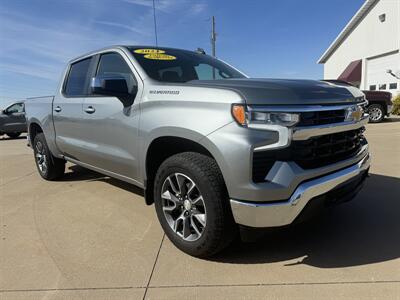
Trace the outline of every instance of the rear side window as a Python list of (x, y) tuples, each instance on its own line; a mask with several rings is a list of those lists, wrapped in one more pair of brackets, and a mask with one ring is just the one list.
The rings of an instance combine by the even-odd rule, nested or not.
[(66, 84), (64, 89), (64, 93), (69, 96), (75, 96), (86, 95), (87, 93), (89, 81), (88, 75), (90, 67), (91, 58), (89, 58), (75, 63), (71, 65)]
[(97, 75), (119, 75), (123, 77), (127, 80), (129, 92), (131, 92), (135, 82), (134, 76), (131, 70), (124, 59), (120, 55), (116, 53), (109, 53), (101, 55), (97, 71)]

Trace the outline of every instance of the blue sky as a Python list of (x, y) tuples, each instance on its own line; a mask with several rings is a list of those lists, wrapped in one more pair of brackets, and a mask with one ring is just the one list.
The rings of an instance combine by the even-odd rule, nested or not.
[[(189, 49), (201, 47), (210, 53), (210, 17), (215, 14), (217, 25), (217, 56), (234, 65), (252, 77), (303, 78), (317, 79), (322, 77), (323, 69), (316, 61), (362, 4), (364, 0), (213, 0), (156, 0), (159, 45)], [(113, 44), (154, 44), (154, 33), (152, 9), (152, 0), (0, 0), (0, 106), (15, 99), (53, 94), (66, 61), (85, 52)]]

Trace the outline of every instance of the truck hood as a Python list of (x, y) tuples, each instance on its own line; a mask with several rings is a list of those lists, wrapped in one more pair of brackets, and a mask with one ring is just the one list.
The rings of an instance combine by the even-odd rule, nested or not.
[(210, 81), (196, 80), (188, 82), (189, 85), (198, 86), (204, 86), (214, 88), (221, 88), (233, 90), (239, 93), (249, 105), (328, 105), (350, 103), (359, 102), (363, 100), (364, 94), (357, 88), (350, 86), (342, 86), (322, 81), (308, 80), (263, 79), (256, 79), (245, 78), (241, 79), (209, 80)]

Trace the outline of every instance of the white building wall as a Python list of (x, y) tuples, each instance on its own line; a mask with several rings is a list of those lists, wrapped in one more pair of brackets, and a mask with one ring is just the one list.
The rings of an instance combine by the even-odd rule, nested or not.
[[(400, 0), (380, 0), (369, 12), (364, 18), (344, 40), (341, 45), (337, 48), (324, 64), (324, 79), (336, 79), (352, 61), (356, 60), (363, 59), (363, 75), (361, 86), (362, 89), (366, 89), (366, 59), (372, 57), (399, 50), (400, 46)], [(382, 14), (386, 14), (386, 18), (385, 22), (381, 22), (378, 16)]]

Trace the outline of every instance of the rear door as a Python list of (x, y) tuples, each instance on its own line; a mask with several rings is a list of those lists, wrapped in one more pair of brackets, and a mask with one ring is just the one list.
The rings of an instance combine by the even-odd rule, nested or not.
[(84, 121), (82, 108), (84, 100), (88, 93), (90, 77), (90, 71), (92, 67), (93, 60), (92, 56), (75, 62), (70, 65), (60, 92), (55, 98), (53, 104), (53, 117), (56, 135), (56, 143), (61, 152), (65, 155), (73, 159), (82, 160), (84, 152), (87, 151), (87, 144), (81, 130)]
[(124, 107), (121, 101), (116, 97), (110, 96), (92, 95), (86, 98), (83, 105), (84, 119), (84, 125), (81, 129), (81, 133), (85, 136), (85, 141), (92, 151), (85, 158), (86, 162), (96, 167), (127, 177), (134, 180), (138, 178), (138, 170), (139, 166), (138, 157), (139, 100), (142, 90), (142, 83), (130, 61), (121, 50), (99, 54), (95, 75), (120, 75), (127, 79), (128, 89), (132, 90), (135, 84), (138, 90), (133, 105), (129, 107)]

